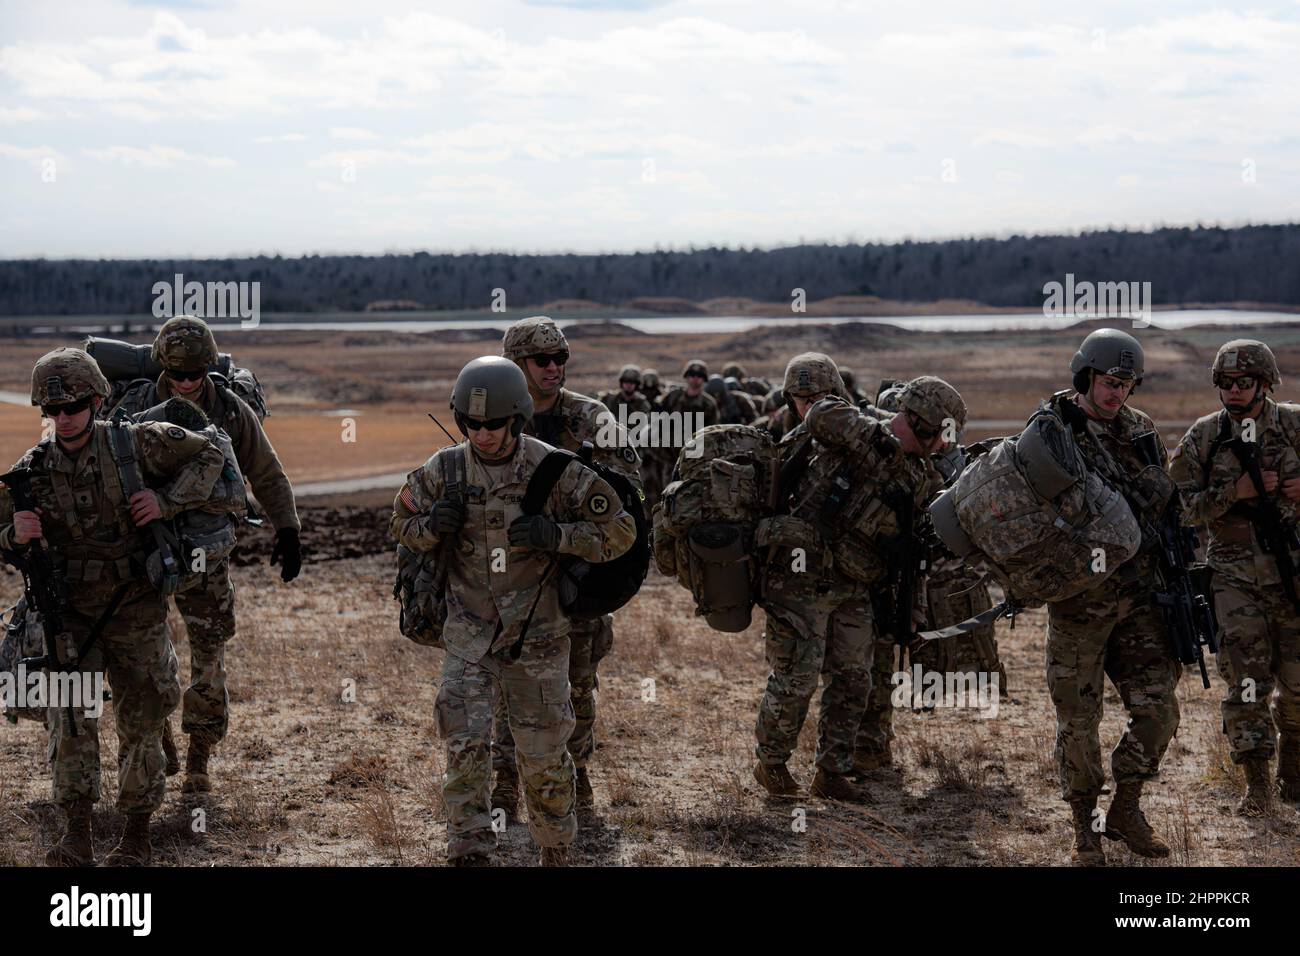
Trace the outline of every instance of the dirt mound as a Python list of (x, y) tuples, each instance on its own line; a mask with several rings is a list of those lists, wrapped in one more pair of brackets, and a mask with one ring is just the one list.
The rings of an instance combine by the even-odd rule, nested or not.
[(622, 323), (610, 321), (591, 322), (585, 321), (567, 325), (564, 329), (565, 338), (575, 339), (617, 336), (645, 336), (649, 334)]

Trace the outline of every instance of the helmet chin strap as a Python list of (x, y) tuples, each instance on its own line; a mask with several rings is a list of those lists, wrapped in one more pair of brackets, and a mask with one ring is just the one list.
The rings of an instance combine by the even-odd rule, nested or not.
[(98, 410), (92, 399), (92, 403), (89, 409), (90, 413), (87, 419), (86, 426), (75, 436), (68, 439), (64, 439), (55, 432), (56, 443), (62, 446), (78, 441), (84, 437), (92, 431), (96, 420), (96, 413)]
[(1249, 403), (1239, 412), (1235, 412), (1222, 397), (1222, 389), (1220, 389), (1220, 398), (1221, 404), (1230, 415), (1239, 415), (1245, 418), (1250, 409), (1254, 408), (1258, 402), (1261, 406), (1262, 411), (1262, 402), (1265, 397), (1264, 384), (1262, 380), (1256, 382), (1254, 393)]

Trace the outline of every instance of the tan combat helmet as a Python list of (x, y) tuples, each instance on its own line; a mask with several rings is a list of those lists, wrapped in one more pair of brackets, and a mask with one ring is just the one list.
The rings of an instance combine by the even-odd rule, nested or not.
[(906, 383), (899, 394), (898, 401), (902, 408), (914, 413), (937, 431), (941, 431), (945, 423), (951, 420), (955, 425), (955, 432), (961, 432), (965, 425), (967, 417), (967, 407), (959, 392), (947, 382), (935, 376), (921, 376)]
[(844, 396), (844, 392), (838, 369), (834, 361), (823, 353), (807, 352), (796, 356), (789, 361), (784, 374), (783, 392), (788, 396), (807, 397), (823, 393)]
[(723, 378), (733, 378), (743, 382), (747, 377), (747, 372), (743, 365), (736, 363), (731, 363), (723, 368), (722, 373)]
[(32, 374), (31, 405), (36, 406), (73, 403), (91, 396), (108, 397), (110, 390), (108, 382), (94, 359), (82, 349), (67, 347), (60, 347), (42, 356), (35, 364)]
[(658, 371), (652, 368), (648, 368), (643, 371), (641, 378), (643, 388), (644, 387), (656, 388), (660, 384)]
[(683, 379), (693, 372), (702, 376), (707, 380), (709, 375), (707, 364), (701, 360), (696, 359), (692, 359), (687, 362), (683, 368), (682, 375)]
[(621, 368), (618, 378), (620, 384), (626, 381), (631, 381), (635, 383), (639, 389), (643, 379), (642, 371), (638, 366), (631, 364), (627, 364)]
[(181, 315), (168, 319), (159, 330), (152, 347), (151, 357), (165, 369), (179, 371), (204, 371), (219, 360), (218, 349), (211, 330), (203, 319), (188, 315)]
[(516, 362), (521, 362), (530, 356), (569, 351), (567, 340), (557, 324), (547, 316), (538, 315), (521, 319), (508, 327), (503, 337), (503, 357)]
[(1263, 342), (1247, 339), (1236, 339), (1226, 343), (1220, 348), (1210, 369), (1213, 381), (1223, 372), (1256, 375), (1268, 381), (1270, 385), (1276, 387), (1282, 383), (1275, 357), (1270, 348)]

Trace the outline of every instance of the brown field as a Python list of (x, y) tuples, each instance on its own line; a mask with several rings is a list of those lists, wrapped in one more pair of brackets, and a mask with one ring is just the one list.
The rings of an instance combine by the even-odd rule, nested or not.
[[(752, 779), (753, 719), (766, 674), (759, 613), (744, 634), (714, 633), (693, 615), (688, 593), (653, 571), (640, 596), (616, 616), (614, 651), (602, 666), (594, 779), (599, 819), (579, 835), (575, 862), (598, 865), (1065, 864), (1069, 857), (1068, 809), (1057, 796), (1051, 749), (1055, 725), (1043, 675), (1044, 613), (1032, 612), (998, 632), (1012, 697), (991, 720), (967, 710), (896, 714), (898, 771), (877, 775), (871, 808), (848, 808), (812, 798), (778, 804), (761, 797)], [(446, 846), (437, 784), (443, 761), (431, 715), (441, 653), (406, 642), (397, 632), (384, 528), (391, 489), (303, 502), (307, 562), (300, 580), (284, 586), (265, 564), (269, 533), (250, 533), (235, 560), (240, 630), (227, 655), (233, 710), (231, 735), (214, 756), (215, 793), (195, 803), (173, 786), (155, 824), (156, 848), (165, 865), (439, 864)], [(426, 458), (440, 434), (423, 412), (444, 409), (454, 374), (467, 359), (496, 349), (494, 337), (337, 333), (244, 333), (223, 343), (263, 378), (273, 407), (267, 428), (295, 482), (405, 471)], [(1069, 382), (1063, 368), (1082, 333), (915, 334), (878, 326), (824, 327), (665, 337), (616, 332), (574, 337), (571, 386), (588, 392), (605, 387), (626, 360), (654, 366), (671, 379), (687, 357), (745, 362), (751, 373), (775, 379), (792, 353), (818, 348), (855, 369), (863, 386), (883, 376), (937, 373), (959, 386), (979, 419), (1023, 419), (1038, 399)], [(1170, 865), (1300, 864), (1297, 830), (1286, 821), (1248, 822), (1230, 812), (1244, 784), (1227, 759), (1217, 711), (1222, 682), (1206, 692), (1191, 675), (1181, 685), (1182, 726), (1147, 801), (1152, 821), (1175, 849)], [(0, 864), (37, 864), (56, 833), (41, 727), (25, 723), (0, 729)], [(1214, 408), (1206, 368), (1225, 331), (1143, 332), (1151, 371), (1135, 403), (1162, 422), (1183, 423)], [(0, 457), (7, 465), (37, 437), (39, 420), (31, 408), (0, 406)], [(32, 360), (59, 340), (10, 340), (0, 356), (0, 390), (24, 390)], [(1300, 327), (1264, 329), (1285, 369), (1300, 369)], [(529, 865), (537, 858), (525, 828), (512, 826), (501, 839), (501, 862)], [(811, 779), (815, 727), (810, 720), (790, 768), (805, 786)], [(107, 850), (121, 827), (109, 798), (96, 814), (97, 848)], [(1108, 751), (1123, 730), (1122, 708), (1111, 691), (1101, 737)], [(115, 789), (113, 728), (103, 721), (104, 792)], [(0, 605), (18, 594), (18, 578), (0, 571)], [(358, 441), (344, 445), (339, 420), (351, 409)], [(195, 808), (206, 812), (207, 833), (195, 834), (189, 825)], [(1145, 864), (1108, 844), (1112, 861)], [(806, 833), (791, 829), (796, 809), (806, 814)], [(343, 702), (344, 682), (355, 681), (356, 702)], [(180, 636), (177, 651), (188, 668), (188, 643)]]

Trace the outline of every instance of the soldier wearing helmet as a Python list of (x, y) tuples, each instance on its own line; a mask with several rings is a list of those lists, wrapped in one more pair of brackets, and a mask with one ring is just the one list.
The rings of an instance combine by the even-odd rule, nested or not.
[[(1227, 689), (1220, 710), (1232, 761), (1244, 769), (1247, 790), (1237, 810), (1247, 816), (1269, 815), (1277, 809), (1270, 767), (1276, 758), (1276, 780), (1286, 801), (1300, 800), (1300, 599), (1297, 586), (1272, 554), (1266, 554), (1260, 544), (1272, 531), (1259, 506), (1263, 498), (1269, 499), (1290, 528), (1300, 514), (1300, 406), (1277, 402), (1270, 393), (1282, 382), (1276, 360), (1266, 343), (1237, 338), (1220, 347), (1209, 372), (1222, 408), (1193, 423), (1172, 455), (1170, 474), (1178, 485), (1190, 521), (1208, 528), (1207, 562), (1213, 569), (1214, 600), (1221, 629), (1218, 665)], [(1258, 487), (1245, 464), (1253, 459), (1258, 465)]]
[(808, 352), (794, 357), (787, 365), (781, 387), (770, 392), (764, 404), (766, 415), (755, 422), (755, 426), (765, 429), (778, 442), (802, 421), (809, 408), (822, 398), (832, 394), (846, 395), (832, 360), (824, 354)]
[(619, 390), (603, 392), (598, 399), (616, 416), (620, 405), (626, 406), (625, 416), (637, 411), (647, 415), (651, 410), (650, 400), (641, 392), (642, 372), (636, 365), (624, 365), (619, 374)]
[[(1074, 861), (1080, 865), (1105, 865), (1102, 835), (1093, 826), (1098, 799), (1106, 782), (1099, 735), (1106, 677), (1117, 687), (1130, 719), (1110, 761), (1116, 789), (1105, 816), (1105, 837), (1125, 842), (1133, 852), (1146, 857), (1167, 857), (1171, 850), (1152, 829), (1139, 804), (1144, 784), (1157, 775), (1162, 758), (1179, 724), (1179, 707), (1175, 692), (1182, 667), (1168, 652), (1168, 639), (1152, 594), (1157, 588), (1157, 564), (1149, 548), (1090, 590), (1048, 605), (1048, 683), (1057, 714), (1056, 752), (1063, 798), (1071, 806), (1075, 834)], [(1134, 446), (1136, 436), (1156, 429), (1152, 419), (1127, 403), (1145, 373), (1144, 349), (1133, 335), (1117, 329), (1100, 329), (1085, 337), (1069, 364), (1075, 392), (1057, 392), (1047, 405), (1072, 427), (1075, 442), (1089, 468), (1126, 494), (1140, 523), (1151, 527), (1159, 520), (1172, 491), (1154, 466), (1148, 466)], [(1157, 443), (1162, 466), (1167, 457), (1162, 440)]]
[(758, 417), (758, 413), (747, 393), (729, 388), (721, 375), (712, 375), (705, 384), (705, 392), (713, 398), (719, 408), (719, 422), (723, 424), (750, 424)]
[[(783, 387), (797, 424), (779, 442), (782, 478), (777, 516), (760, 523), (755, 539), (763, 546), (767, 658), (771, 667), (756, 726), (756, 780), (772, 795), (795, 796), (800, 790), (787, 765), (821, 676), (825, 681), (821, 700), (813, 793), (829, 799), (868, 803), (871, 795), (863, 784), (852, 779), (856, 740), (871, 686), (871, 669), (876, 641), (887, 640), (873, 624), (872, 595), (895, 594), (899, 536), (919, 533), (915, 518), (942, 482), (927, 458), (943, 438), (920, 439), (903, 412), (888, 422), (866, 416), (849, 403), (835, 362), (823, 353), (804, 353), (788, 363)], [(950, 386), (951, 398), (930, 386), (917, 389), (916, 404), (929, 416), (938, 408), (965, 420), (965, 407)]]
[[(281, 580), (287, 583), (299, 575), (302, 562), (299, 519), (292, 486), (258, 416), (221, 375), (209, 372), (219, 359), (217, 343), (204, 319), (182, 314), (165, 321), (152, 344), (151, 356), (164, 370), (155, 382), (144, 379), (131, 383), (113, 408), (104, 410), (106, 419), (119, 410), (135, 417), (177, 396), (193, 402), (228, 436), (240, 469), (277, 534), (269, 562), (281, 565)], [(225, 645), (237, 634), (234, 593), (227, 559), (208, 567), (202, 584), (175, 595), (176, 605), (185, 622), (191, 646), (190, 679), (183, 698), (181, 728), (189, 737), (183, 793), (200, 793), (212, 790), (208, 766), (211, 751), (229, 732), (229, 697), (224, 660)]]
[[(31, 399), (51, 424), (53, 433), (21, 458), (13, 470), (28, 470), (35, 508), (18, 508), (12, 477), (0, 489), (0, 551), (10, 563), (20, 561), (35, 546), (47, 552), (66, 598), (62, 623), (69, 636), (57, 638), (55, 669), (106, 674), (114, 703), (118, 742), (117, 809), (127, 817), (123, 838), (105, 859), (108, 864), (143, 865), (151, 862), (150, 816), (162, 803), (165, 787), (162, 727), (180, 698), (176, 658), (167, 634), (165, 600), (151, 584), (144, 566), (154, 545), (149, 525), (206, 503), (225, 463), (222, 451), (205, 437), (162, 422), (124, 425), (145, 488), (128, 495), (115, 457), (110, 424), (95, 418), (110, 390), (95, 361), (81, 349), (59, 348), (40, 358), (33, 369)], [(49, 865), (93, 865), (92, 805), (100, 798), (98, 714), (79, 706), (52, 706), (46, 711), (54, 800), (65, 812), (65, 833), (45, 857)]]
[[(640, 475), (641, 459), (625, 431), (601, 402), (563, 387), (570, 353), (567, 340), (557, 324), (546, 316), (533, 316), (518, 321), (505, 330), (502, 354), (523, 370), (534, 408), (524, 433), (556, 447), (577, 452), (585, 441), (594, 445), (594, 460), (626, 475), (639, 490), (642, 486)], [(577, 771), (576, 790), (579, 812), (586, 814), (595, 807), (588, 767), (595, 748), (594, 733), (598, 664), (610, 650), (614, 638), (612, 614), (595, 619), (574, 619), (570, 627), (571, 652), (569, 676), (576, 725), (567, 745)], [(498, 776), (492, 806), (504, 808), (511, 817), (518, 803), (519, 785), (512, 728), (505, 718), (504, 702), (498, 698), (493, 762)]]
[[(657, 400), (657, 410), (680, 416), (682, 445), (700, 428), (720, 422), (718, 404), (703, 388), (709, 376), (708, 367), (702, 360), (692, 359), (685, 364), (683, 371), (684, 386), (673, 386)], [(669, 446), (646, 448), (646, 505), (648, 510), (652, 510), (664, 487), (669, 483), (680, 452), (680, 445)], [(664, 430), (663, 437), (676, 437), (678, 430)]]
[(755, 398), (764, 398), (772, 388), (769, 383), (761, 379), (750, 378), (745, 367), (738, 363), (731, 363), (723, 368), (722, 373), (724, 379), (735, 379), (740, 389)]
[(642, 393), (652, 405), (656, 404), (661, 394), (660, 381), (658, 371), (652, 368), (647, 368), (642, 371), (640, 389)]
[[(508, 359), (486, 355), (467, 364), (456, 380), (451, 405), (465, 441), (438, 451), (409, 476), (395, 499), (390, 531), (404, 546), (420, 554), (440, 550), (445, 557), (447, 618), (442, 632), (446, 650), (435, 709), (437, 728), (447, 747), (442, 794), (448, 810), (448, 857), (454, 865), (488, 864), (496, 843), (492, 812), (490, 747), (494, 732), (491, 714), (495, 694), (519, 750), (518, 770), (524, 778), (530, 832), (541, 849), (542, 865), (563, 865), (576, 832), (574, 764), (566, 744), (576, 725), (569, 678), (573, 624), (561, 609), (558, 578), (552, 571), (554, 554), (571, 554), (596, 563), (622, 555), (636, 538), (636, 524), (609, 483), (576, 458), (566, 467), (539, 515), (525, 516), (521, 509), (528, 483), (552, 447), (528, 433), (536, 402), (523, 371)], [(448, 488), (448, 474), (460, 490)]]

